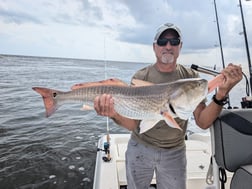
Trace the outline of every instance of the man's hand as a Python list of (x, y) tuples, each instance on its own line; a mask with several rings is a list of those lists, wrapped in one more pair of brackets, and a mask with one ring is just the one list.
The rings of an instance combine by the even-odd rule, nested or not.
[(109, 117), (114, 120), (114, 122), (128, 129), (128, 130), (132, 130), (136, 128), (139, 125), (140, 121), (127, 118), (120, 115), (114, 110), (114, 101), (111, 95), (109, 94), (104, 94), (100, 96), (97, 96), (94, 101), (94, 108), (96, 111), (98, 115), (105, 116)]
[(218, 91), (216, 95), (217, 98), (220, 99), (224, 98), (229, 92), (242, 78), (242, 69), (240, 65), (235, 65), (231, 63), (226, 67), (226, 68), (221, 71), (221, 74), (223, 74), (225, 78), (225, 80), (221, 86), (220, 84)]
[(115, 117), (117, 113), (115, 112), (114, 107), (114, 102), (112, 96), (109, 94), (102, 94), (104, 95), (98, 96), (96, 97), (94, 101), (94, 108), (96, 111), (98, 115), (107, 116), (111, 118)]

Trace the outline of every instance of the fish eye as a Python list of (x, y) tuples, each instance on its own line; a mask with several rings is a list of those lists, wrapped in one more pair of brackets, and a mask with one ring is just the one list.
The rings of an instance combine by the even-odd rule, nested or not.
[(54, 99), (57, 95), (57, 93), (55, 91), (53, 94)]

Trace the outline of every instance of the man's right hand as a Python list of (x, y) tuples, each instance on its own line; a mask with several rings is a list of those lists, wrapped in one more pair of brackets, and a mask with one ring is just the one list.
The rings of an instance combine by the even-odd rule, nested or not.
[(94, 108), (96, 111), (98, 115), (105, 116), (109, 117), (114, 120), (114, 122), (128, 129), (128, 130), (132, 130), (136, 128), (139, 124), (139, 120), (135, 120), (124, 117), (120, 115), (115, 111), (114, 106), (114, 101), (111, 95), (109, 94), (102, 94), (104, 95), (97, 96), (94, 101)]
[(103, 94), (101, 95), (96, 97), (94, 101), (94, 108), (96, 111), (98, 115), (106, 116), (111, 118), (115, 117), (117, 113), (115, 112), (114, 107), (114, 102), (112, 96), (109, 94)]

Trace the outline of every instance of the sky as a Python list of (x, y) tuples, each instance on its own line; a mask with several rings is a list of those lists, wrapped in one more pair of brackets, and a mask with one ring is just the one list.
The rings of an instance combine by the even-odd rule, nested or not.
[[(155, 62), (155, 56), (152, 47), (153, 39), (156, 31), (159, 26), (164, 23), (175, 23), (182, 31), (183, 39), (183, 45), (178, 63), (187, 64), (213, 65), (221, 66), (222, 63), (215, 15), (214, 0), (52, 0), (0, 0), (0, 54), (6, 54), (36, 56), (90, 59), (121, 61), (140, 62), (151, 63)], [(224, 59), (225, 64), (232, 62), (243, 65), (247, 65), (247, 56), (245, 47), (241, 16), (239, 4), (239, 0), (216, 0)], [(252, 47), (252, 23), (248, 21), (252, 16), (252, 1), (241, 0), (243, 9), (249, 46)]]

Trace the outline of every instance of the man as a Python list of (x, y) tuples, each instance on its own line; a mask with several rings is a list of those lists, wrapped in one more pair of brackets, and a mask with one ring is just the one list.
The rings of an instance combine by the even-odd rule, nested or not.
[[(129, 141), (126, 153), (126, 168), (128, 189), (144, 189), (149, 187), (151, 181), (155, 170), (158, 189), (186, 189), (186, 168), (185, 143), (184, 139), (188, 120), (183, 120), (176, 118), (177, 122), (183, 130), (183, 133), (179, 130), (170, 127), (163, 121), (158, 122), (153, 128), (144, 133), (139, 134), (139, 130), (140, 120), (134, 120), (123, 117), (114, 111), (113, 100), (111, 94), (104, 94), (95, 98), (94, 106), (99, 115), (107, 116), (111, 118), (118, 124), (132, 131), (131, 137)], [(156, 63), (139, 70), (132, 78), (148, 81), (154, 83), (160, 83), (169, 82), (184, 78), (188, 78), (199, 77), (196, 72), (176, 63), (182, 47), (182, 37), (180, 29), (173, 24), (168, 23), (159, 27), (155, 36), (153, 45), (153, 49), (156, 56)], [(225, 78), (224, 83), (219, 87), (210, 104), (206, 106), (205, 102), (201, 102), (196, 108), (194, 112), (194, 116), (197, 124), (201, 129), (208, 129), (220, 113), (226, 100), (226, 97), (233, 86), (237, 84), (242, 78), (242, 71), (240, 66), (230, 64), (221, 72)]]

